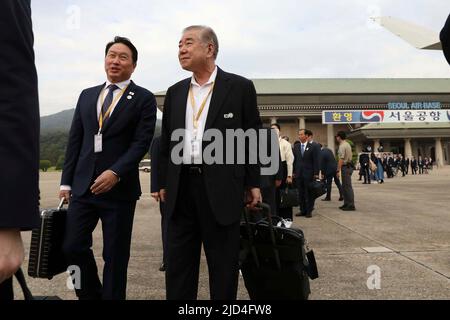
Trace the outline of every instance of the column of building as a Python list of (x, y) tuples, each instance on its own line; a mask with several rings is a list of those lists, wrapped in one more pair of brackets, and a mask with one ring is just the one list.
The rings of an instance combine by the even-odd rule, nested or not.
[(438, 167), (442, 167), (444, 164), (444, 158), (443, 153), (442, 142), (440, 137), (436, 138), (435, 139), (435, 148), (436, 158), (435, 160)]

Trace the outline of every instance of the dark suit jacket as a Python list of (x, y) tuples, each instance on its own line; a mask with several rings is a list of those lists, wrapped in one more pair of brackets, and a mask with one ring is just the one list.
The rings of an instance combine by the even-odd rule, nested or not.
[(150, 192), (152, 193), (159, 192), (161, 188), (158, 179), (159, 154), (160, 152), (160, 141), (161, 139), (159, 135), (158, 137), (154, 137), (153, 141), (152, 141), (150, 149), (151, 169), (151, 185)]
[[(225, 129), (261, 129), (261, 121), (257, 107), (256, 92), (252, 82), (240, 76), (225, 72), (218, 68), (217, 75), (205, 126), (205, 131), (211, 128), (218, 129), (225, 136)], [(209, 201), (217, 222), (222, 225), (229, 225), (239, 220), (244, 206), (244, 187), (260, 187), (260, 164), (213, 164), (204, 166), (203, 175)], [(191, 78), (188, 78), (177, 83), (168, 89), (165, 96), (161, 138), (161, 154), (159, 175), (162, 188), (166, 189), (166, 202), (165, 213), (168, 218), (173, 214), (176, 202), (180, 177), (181, 165), (174, 164), (170, 156), (172, 148), (180, 142), (171, 140), (171, 134), (175, 129), (185, 129), (186, 105)], [(232, 118), (227, 118), (223, 116), (230, 113), (234, 114)], [(203, 141), (203, 150), (210, 143)], [(224, 157), (226, 160), (226, 150), (224, 150)]]
[(443, 28), (440, 33), (440, 39), (441, 41), (444, 54), (449, 64), (450, 64), (450, 15), (449, 15)]
[(323, 148), (320, 152), (320, 169), (325, 176), (328, 176), (335, 175), (337, 171), (337, 162), (335, 157), (333, 153), (330, 149), (326, 148)]
[[(71, 185), (73, 196), (82, 196), (88, 192), (93, 180), (106, 170), (110, 169), (119, 175), (122, 180), (101, 198), (128, 201), (137, 200), (141, 194), (139, 178), (138, 164), (148, 150), (153, 136), (156, 118), (156, 102), (152, 93), (145, 89), (131, 82), (119, 101), (110, 117), (103, 126), (103, 152), (94, 154), (94, 135), (98, 133), (97, 101), (104, 84), (84, 90), (80, 96), (76, 108), (70, 132), (61, 182), (61, 185)], [(126, 99), (130, 91), (135, 92), (131, 99)]]
[[(267, 188), (274, 187), (275, 189), (275, 184), (276, 180), (283, 180), (283, 169), (281, 163), (281, 157), (278, 138), (275, 140), (276, 146), (275, 150), (272, 150), (271, 145), (271, 135), (272, 129), (268, 128), (263, 129), (267, 134), (267, 142), (268, 140), (267, 155), (268, 157), (272, 158), (272, 152), (276, 152), (276, 157), (278, 157), (278, 166), (276, 174), (272, 175), (261, 175), (261, 188)], [(261, 164), (261, 168), (271, 167), (273, 164), (270, 163), (266, 165)]]
[(37, 226), (39, 222), (38, 186), (39, 170), (39, 111), (37, 77), (34, 61), (33, 38), (30, 4), (30, 0), (6, 0), (1, 2), (0, 19), (0, 41), (1, 45), (0, 56), (0, 163), (0, 202), (1, 206), (0, 219), (0, 228), (18, 228), (22, 230), (29, 230)]
[(294, 161), (296, 170), (295, 174), (296, 178), (303, 178), (308, 180), (312, 180), (314, 175), (319, 175), (320, 166), (319, 165), (320, 151), (320, 147), (317, 143), (313, 142), (311, 143), (307, 143), (303, 157), (301, 154), (301, 144), (296, 144), (294, 148)]

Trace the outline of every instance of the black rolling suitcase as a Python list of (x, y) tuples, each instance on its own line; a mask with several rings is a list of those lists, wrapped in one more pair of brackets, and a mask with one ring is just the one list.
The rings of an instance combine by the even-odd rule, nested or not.
[(67, 210), (63, 208), (63, 199), (57, 209), (46, 209), (41, 211), (40, 224), (39, 228), (32, 230), (28, 270), (28, 275), (35, 278), (43, 278), (52, 279), (52, 277), (66, 271), (68, 266), (62, 250), (62, 245), (64, 237)]
[(265, 204), (259, 205), (267, 217), (255, 222), (249, 221), (249, 213), (245, 210), (244, 219), (240, 227), (241, 246), (240, 259), (240, 268), (251, 300), (307, 300), (310, 293), (309, 278), (314, 279), (318, 277), (318, 273), (313, 251), (308, 251), (303, 233), (300, 229), (288, 228), (275, 226), (273, 222), (277, 221), (277, 217), (272, 217), (270, 213), (270, 207)]

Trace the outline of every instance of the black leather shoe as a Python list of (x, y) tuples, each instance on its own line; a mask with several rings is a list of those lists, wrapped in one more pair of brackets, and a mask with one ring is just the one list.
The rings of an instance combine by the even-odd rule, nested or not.
[(350, 207), (345, 207), (341, 209), (344, 211), (354, 211), (357, 209), (353, 206), (348, 206)]
[(304, 216), (305, 214), (301, 212), (299, 212), (294, 215), (296, 216)]
[(338, 208), (341, 209), (341, 210), (346, 207), (348, 206), (345, 205), (343, 205)]
[(331, 199), (329, 198), (326, 198), (322, 199), (322, 201), (331, 201)]
[(312, 214), (308, 214), (304, 216), (307, 218), (312, 218)]
[(343, 197), (341, 197), (337, 200), (339, 201), (343, 201), (344, 200)]
[(166, 271), (166, 267), (164, 263), (162, 263), (159, 269), (159, 271), (164, 272)]

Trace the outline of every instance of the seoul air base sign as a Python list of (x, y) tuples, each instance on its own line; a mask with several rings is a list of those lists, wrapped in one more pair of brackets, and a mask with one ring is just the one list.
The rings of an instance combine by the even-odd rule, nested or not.
[(377, 123), (446, 123), (450, 122), (450, 110), (436, 109), (428, 109), (426, 110), (375, 110), (353, 111), (355, 110), (344, 111), (340, 110), (336, 111), (322, 111), (322, 124), (354, 124)]

